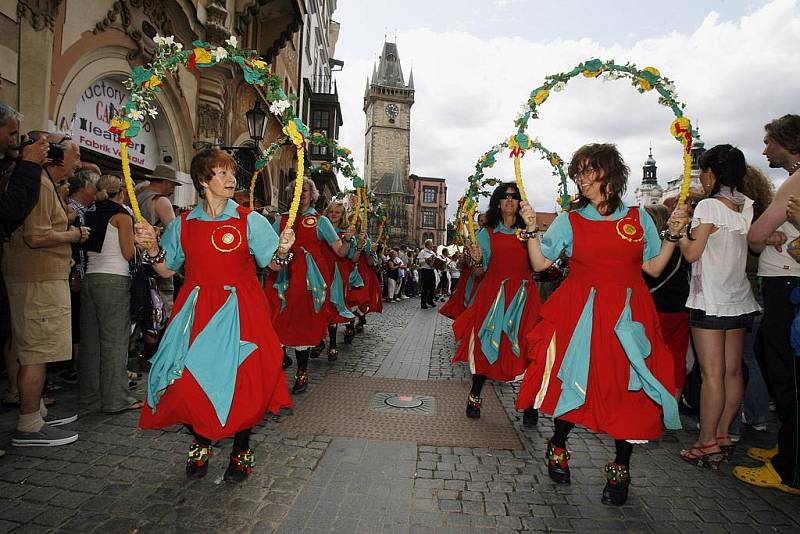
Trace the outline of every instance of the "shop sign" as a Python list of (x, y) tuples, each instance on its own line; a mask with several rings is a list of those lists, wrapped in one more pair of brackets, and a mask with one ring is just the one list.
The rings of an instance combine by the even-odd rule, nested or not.
[[(105, 78), (96, 81), (84, 90), (72, 118), (60, 117), (58, 126), (59, 130), (69, 133), (82, 147), (120, 160), (119, 137), (109, 132), (110, 121), (125, 104), (129, 95), (128, 91), (116, 80)], [(155, 169), (159, 156), (158, 142), (152, 120), (148, 120), (143, 125), (140, 133), (133, 139), (128, 151), (130, 162), (150, 170)]]

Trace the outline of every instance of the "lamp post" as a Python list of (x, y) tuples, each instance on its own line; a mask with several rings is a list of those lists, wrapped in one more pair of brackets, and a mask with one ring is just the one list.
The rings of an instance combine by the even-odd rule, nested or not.
[(268, 120), (268, 116), (265, 110), (262, 109), (260, 100), (256, 99), (254, 107), (245, 113), (249, 136), (252, 140), (257, 141), (263, 140)]

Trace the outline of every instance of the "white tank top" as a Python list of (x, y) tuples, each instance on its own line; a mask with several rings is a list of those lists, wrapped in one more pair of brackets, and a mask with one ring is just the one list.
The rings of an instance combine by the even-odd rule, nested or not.
[(112, 274), (124, 276), (129, 276), (129, 264), (122, 254), (119, 242), (118, 230), (109, 221), (107, 228), (102, 248), (100, 253), (88, 251), (88, 267), (85, 274), (101, 273), (106, 274)]

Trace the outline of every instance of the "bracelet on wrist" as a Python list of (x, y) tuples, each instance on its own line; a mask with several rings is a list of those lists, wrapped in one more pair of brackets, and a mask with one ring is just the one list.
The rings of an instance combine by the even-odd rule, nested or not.
[(674, 243), (680, 242), (678, 241), (685, 235), (681, 233), (674, 235), (667, 229), (664, 229), (659, 234), (661, 239)]
[(159, 247), (158, 253), (154, 256), (150, 254), (147, 250), (142, 251), (142, 263), (148, 264), (150, 265), (164, 262), (166, 255), (166, 250)]
[(526, 241), (529, 239), (536, 237), (539, 228), (535, 228), (531, 230), (517, 230), (516, 233), (517, 238), (522, 241)]
[(287, 256), (284, 258), (279, 257), (277, 252), (276, 252), (273, 257), (272, 261), (276, 264), (280, 266), (285, 266), (289, 264), (289, 263), (293, 258), (293, 253), (289, 252)]

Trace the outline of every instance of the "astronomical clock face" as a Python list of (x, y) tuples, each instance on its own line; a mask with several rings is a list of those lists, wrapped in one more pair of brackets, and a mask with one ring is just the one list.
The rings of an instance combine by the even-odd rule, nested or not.
[(399, 113), (399, 109), (397, 105), (392, 103), (389, 103), (385, 108), (385, 112), (391, 121), (395, 120)]

